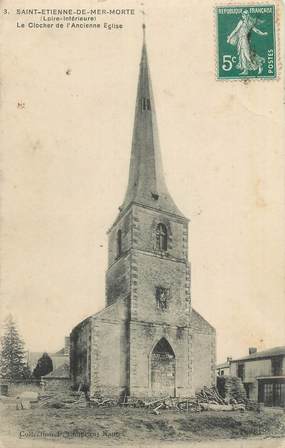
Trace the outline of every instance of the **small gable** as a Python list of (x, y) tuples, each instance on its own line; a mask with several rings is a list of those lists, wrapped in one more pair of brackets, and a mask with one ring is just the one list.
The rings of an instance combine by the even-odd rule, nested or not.
[(45, 379), (55, 379), (62, 378), (62, 379), (71, 377), (70, 376), (70, 368), (69, 363), (65, 363), (59, 367), (43, 377)]
[(199, 313), (192, 308), (191, 318), (190, 323), (190, 325), (194, 333), (213, 334), (215, 334), (215, 328), (211, 326), (207, 320), (202, 317)]

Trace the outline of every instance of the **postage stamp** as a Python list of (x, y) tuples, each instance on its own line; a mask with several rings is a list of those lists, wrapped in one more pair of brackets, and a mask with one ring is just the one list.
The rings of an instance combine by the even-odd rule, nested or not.
[(275, 6), (270, 4), (264, 5), (254, 5), (222, 6), (216, 8), (217, 44), (217, 79), (236, 79), (255, 78), (272, 79), (276, 78), (276, 52), (275, 29)]

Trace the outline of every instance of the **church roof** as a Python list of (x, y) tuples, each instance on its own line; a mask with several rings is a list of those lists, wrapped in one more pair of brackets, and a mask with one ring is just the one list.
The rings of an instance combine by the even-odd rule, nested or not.
[[(183, 215), (174, 202), (168, 191), (164, 177), (157, 126), (154, 100), (153, 95), (148, 60), (146, 44), (144, 35), (141, 57), (138, 82), (134, 124), (128, 186), (124, 201), (119, 210), (123, 211), (132, 203), (136, 203), (183, 217)], [(145, 25), (144, 30), (145, 35)]]

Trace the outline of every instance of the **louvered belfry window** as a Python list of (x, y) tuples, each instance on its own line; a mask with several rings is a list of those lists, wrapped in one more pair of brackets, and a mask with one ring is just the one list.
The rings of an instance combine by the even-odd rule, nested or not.
[(142, 110), (149, 110), (149, 111), (151, 110), (151, 106), (150, 99), (148, 98), (143, 97), (142, 100)]

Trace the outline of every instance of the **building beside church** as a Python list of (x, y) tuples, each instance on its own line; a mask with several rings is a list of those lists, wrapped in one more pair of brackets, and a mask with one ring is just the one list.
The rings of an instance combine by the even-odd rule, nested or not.
[(250, 347), (248, 355), (237, 359), (231, 360), (230, 367), (230, 375), (239, 377), (243, 383), (248, 397), (253, 400), (264, 403), (265, 406), (270, 406), (285, 407), (285, 346), (279, 346), (265, 350), (259, 351), (254, 347)]
[[(61, 349), (56, 352), (47, 352), (52, 361), (53, 365), (53, 370), (55, 370), (65, 364), (69, 364), (70, 354), (70, 340), (69, 336), (66, 336), (64, 340), (64, 345)], [(32, 372), (36, 366), (38, 361), (42, 356), (44, 352), (44, 351), (40, 352), (36, 352), (28, 351), (25, 354), (25, 358), (28, 366)]]
[(106, 274), (106, 307), (78, 324), (71, 333), (71, 374), (74, 385), (84, 384), (89, 386), (91, 394), (114, 396), (127, 395), (141, 397), (165, 395), (176, 396), (189, 396), (204, 385), (215, 384), (215, 329), (191, 307), (190, 288), (191, 284), (190, 265), (188, 258), (188, 220), (177, 207), (168, 191), (164, 178), (157, 129), (155, 109), (150, 77), (146, 45), (144, 39), (140, 64), (128, 185), (123, 203), (119, 208), (119, 214), (108, 232), (108, 266)]
[(230, 375), (230, 364), (232, 360), (232, 357), (227, 357), (227, 358), (226, 362), (218, 364), (216, 367), (216, 372), (217, 376), (226, 376)]

